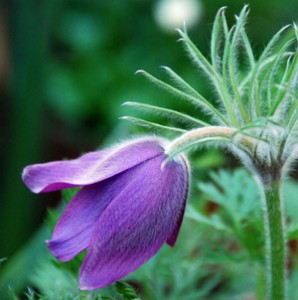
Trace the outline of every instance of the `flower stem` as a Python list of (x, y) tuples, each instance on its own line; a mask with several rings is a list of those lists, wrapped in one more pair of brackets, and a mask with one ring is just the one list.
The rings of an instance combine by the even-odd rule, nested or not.
[[(233, 138), (238, 132), (238, 128), (233, 128), (218, 126), (208, 126), (189, 131), (185, 133), (167, 145), (165, 149), (165, 153), (171, 158), (190, 147), (201, 142), (214, 141), (219, 141), (232, 142)], [(249, 137), (244, 135), (239, 132), (239, 138), (242, 145), (250, 149), (254, 148), (255, 144), (253, 139)]]
[(272, 180), (272, 179), (263, 184), (265, 200), (264, 203), (264, 217), (266, 233), (265, 237), (266, 241), (267, 263), (267, 297), (271, 300), (282, 300), (286, 299), (286, 290), (285, 286), (286, 272), (285, 257), (286, 259), (285, 250), (285, 243), (284, 220), (281, 193), (280, 188), (281, 184), (280, 180)]

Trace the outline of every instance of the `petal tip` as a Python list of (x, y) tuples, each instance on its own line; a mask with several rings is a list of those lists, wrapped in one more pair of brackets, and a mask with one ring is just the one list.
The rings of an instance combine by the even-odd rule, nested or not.
[(97, 289), (95, 287), (86, 285), (84, 284), (79, 284), (79, 290), (92, 290)]
[(46, 240), (45, 242), (48, 248), (55, 258), (62, 262), (66, 262), (72, 259), (74, 257), (71, 255), (59, 254), (59, 248), (57, 248), (57, 243), (54, 242), (56, 241), (50, 240)]
[(22, 172), (22, 179), (24, 180), (28, 172), (28, 166), (24, 168)]
[(26, 186), (33, 192), (35, 192), (32, 189), (30, 182), (30, 166), (28, 166), (24, 168), (22, 172), (21, 177)]
[(79, 290), (93, 290), (100, 289), (104, 288), (113, 283), (113, 282), (108, 283), (104, 284), (88, 284), (88, 282), (83, 282), (81, 278), (80, 277), (79, 284)]
[(43, 192), (42, 188), (40, 188), (38, 184), (39, 182), (39, 180), (34, 171), (35, 169), (34, 165), (29, 165), (23, 169), (21, 176), (23, 181), (25, 184), (30, 190), (32, 192), (36, 194)]

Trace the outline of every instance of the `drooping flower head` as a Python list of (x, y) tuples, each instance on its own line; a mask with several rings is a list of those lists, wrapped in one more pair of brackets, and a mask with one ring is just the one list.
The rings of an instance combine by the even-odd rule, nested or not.
[(69, 203), (63, 213), (56, 226), (51, 240), (47, 241), (48, 247), (55, 257), (62, 261), (68, 261), (87, 248), (87, 253), (80, 270), (80, 289), (95, 289), (104, 287), (125, 276), (139, 267), (154, 255), (165, 242), (171, 246), (175, 244), (182, 221), (188, 194), (189, 178), (189, 170), (188, 163), (184, 155), (180, 155), (165, 164), (167, 157), (164, 152), (164, 148), (167, 143), (164, 139), (153, 137), (143, 137), (115, 146), (110, 149), (88, 153), (77, 159), (66, 161), (61, 161), (32, 165), (25, 168), (23, 174), (23, 179), (26, 185), (35, 193), (48, 192), (73, 187), (83, 187)]

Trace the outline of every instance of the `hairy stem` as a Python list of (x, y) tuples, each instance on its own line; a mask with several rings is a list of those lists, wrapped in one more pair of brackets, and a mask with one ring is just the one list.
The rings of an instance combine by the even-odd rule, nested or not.
[(250, 149), (253, 149), (255, 145), (254, 139), (243, 134), (236, 128), (223, 127), (219, 126), (208, 126), (203, 128), (195, 129), (185, 133), (167, 145), (165, 149), (165, 153), (170, 157), (172, 157), (181, 152), (192, 146), (201, 142), (214, 141), (219, 141), (232, 142), (234, 137), (238, 134), (238, 138), (241, 145)]
[(274, 300), (282, 300), (286, 299), (286, 289), (285, 285), (286, 275), (286, 266), (285, 262), (286, 258), (285, 243), (284, 218), (282, 200), (280, 188), (281, 184), (281, 180), (275, 180), (271, 178), (262, 183), (260, 187), (264, 196), (264, 216), (266, 235), (265, 234), (267, 261), (267, 267), (266, 271), (267, 275), (267, 299)]

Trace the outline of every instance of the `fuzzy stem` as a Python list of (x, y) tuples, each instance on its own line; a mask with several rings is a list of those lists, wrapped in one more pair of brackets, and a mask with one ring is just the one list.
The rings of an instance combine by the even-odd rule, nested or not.
[(285, 262), (286, 258), (285, 243), (284, 220), (281, 193), (280, 189), (281, 185), (281, 180), (272, 180), (272, 176), (271, 179), (260, 185), (264, 196), (264, 218), (266, 234), (265, 236), (267, 260), (267, 267), (266, 271), (267, 275), (267, 297), (271, 300), (282, 300), (286, 299), (286, 289), (285, 285), (286, 273), (286, 266)]
[(185, 150), (191, 146), (200, 142), (213, 141), (221, 141), (232, 142), (234, 136), (238, 134), (239, 141), (241, 145), (246, 147), (250, 149), (253, 149), (255, 145), (255, 141), (250, 137), (246, 136), (239, 132), (238, 128), (233, 128), (217, 126), (209, 126), (201, 128), (192, 130), (185, 133), (174, 140), (166, 146), (165, 150), (165, 154), (172, 157), (181, 152)]
[(166, 150), (166, 154), (173, 152), (174, 150), (184, 146), (185, 144), (196, 141), (208, 137), (220, 137), (231, 138), (231, 136), (238, 130), (235, 128), (224, 127), (216, 126), (209, 126), (190, 131), (180, 136), (167, 146)]

